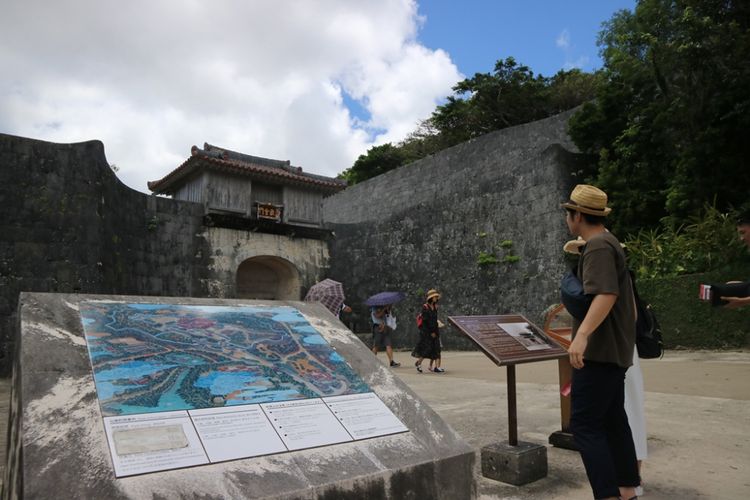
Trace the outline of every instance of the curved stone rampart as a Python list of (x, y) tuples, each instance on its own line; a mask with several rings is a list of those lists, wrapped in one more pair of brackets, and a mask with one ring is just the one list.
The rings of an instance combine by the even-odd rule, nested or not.
[(321, 278), (328, 265), (328, 247), (322, 240), (208, 226), (204, 225), (204, 208), (202, 204), (143, 194), (122, 184), (113, 173), (105, 156), (103, 144), (97, 140), (73, 144), (60, 144), (0, 134), (0, 204), (3, 216), (0, 220), (0, 351), (0, 375), (8, 372), (13, 351), (19, 292), (48, 292), (195, 297), (236, 297), (236, 270), (244, 259), (260, 255), (276, 256), (290, 261), (297, 269), (299, 280), (293, 293), (298, 295)]

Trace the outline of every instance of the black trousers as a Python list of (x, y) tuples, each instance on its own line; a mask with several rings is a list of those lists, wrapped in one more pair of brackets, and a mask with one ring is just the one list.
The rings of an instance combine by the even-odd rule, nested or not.
[(591, 487), (595, 498), (619, 497), (619, 486), (632, 487), (638, 486), (640, 482), (634, 445), (624, 406), (624, 385), (626, 369), (611, 363), (602, 363), (584, 360), (584, 368), (573, 370), (571, 397), (571, 411), (570, 428), (580, 452)]

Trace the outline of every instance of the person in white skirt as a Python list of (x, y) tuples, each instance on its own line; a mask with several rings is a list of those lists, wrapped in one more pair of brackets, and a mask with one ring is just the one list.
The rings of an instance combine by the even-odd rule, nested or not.
[[(647, 457), (647, 440), (645, 414), (645, 403), (643, 378), (639, 360), (637, 346), (634, 350), (633, 365), (626, 371), (625, 386), (625, 408), (627, 415), (633, 438), (639, 470), (641, 469), (642, 463)], [(636, 487), (636, 494), (639, 496), (643, 495), (642, 486)]]

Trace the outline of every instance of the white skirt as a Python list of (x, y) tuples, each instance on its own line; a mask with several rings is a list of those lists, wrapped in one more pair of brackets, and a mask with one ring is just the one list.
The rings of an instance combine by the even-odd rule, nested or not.
[(637, 349), (634, 349), (633, 365), (626, 371), (625, 386), (625, 407), (635, 446), (636, 456), (638, 460), (645, 460), (647, 457), (647, 440), (646, 431), (643, 378), (640, 365)]

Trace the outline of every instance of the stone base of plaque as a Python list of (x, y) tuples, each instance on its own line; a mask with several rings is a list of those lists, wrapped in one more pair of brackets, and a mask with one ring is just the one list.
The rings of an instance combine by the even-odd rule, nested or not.
[[(20, 295), (9, 427), (9, 439), (2, 498), (51, 498), (64, 484), (67, 498), (219, 498), (280, 500), (307, 498), (354, 500), (365, 498), (427, 498), (439, 500), (470, 500), (476, 497), (476, 485), (473, 474), (476, 452), (418, 396), (375, 357), (364, 344), (321, 304), (246, 300), (24, 293)], [(291, 449), (284, 452), (116, 478), (94, 380), (80, 313), (83, 301), (100, 301), (130, 304), (161, 305), (294, 307), (339, 354), (409, 431), (305, 449)]]
[(573, 435), (568, 432), (562, 431), (556, 431), (551, 434), (548, 439), (548, 442), (552, 445), (556, 447), (576, 451), (578, 451), (578, 448), (574, 441)]
[(517, 446), (513, 446), (506, 443), (495, 443), (481, 448), (481, 464), (483, 477), (515, 485), (523, 485), (537, 480), (546, 477), (548, 469), (547, 458), (547, 450), (545, 446), (526, 442), (519, 442)]

